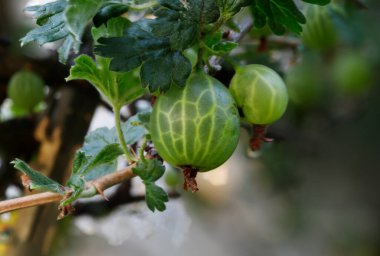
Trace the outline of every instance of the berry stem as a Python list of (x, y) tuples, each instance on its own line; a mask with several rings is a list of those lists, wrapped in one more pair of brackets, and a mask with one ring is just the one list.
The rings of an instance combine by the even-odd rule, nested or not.
[(198, 170), (188, 166), (184, 167), (183, 168), (184, 182), (183, 187), (186, 192), (189, 189), (191, 189), (193, 193), (197, 192), (199, 190), (197, 185), (196, 178), (198, 171)]
[(121, 127), (120, 112), (120, 107), (114, 107), (114, 111), (115, 127), (116, 128), (119, 140), (119, 141), (126, 156), (128, 162), (131, 163), (135, 162), (136, 160), (129, 150), (125, 141)]
[(260, 150), (262, 142), (272, 142), (273, 140), (274, 139), (265, 137), (266, 133), (267, 125), (255, 125), (257, 124), (253, 125), (252, 130), (253, 133), (249, 143), (251, 150), (254, 151)]

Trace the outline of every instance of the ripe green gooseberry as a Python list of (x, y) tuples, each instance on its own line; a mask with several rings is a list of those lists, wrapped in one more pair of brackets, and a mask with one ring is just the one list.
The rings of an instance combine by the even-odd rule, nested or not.
[(267, 125), (272, 123), (279, 119), (284, 113), (286, 109), (288, 101), (288, 96), (285, 84), (280, 76), (273, 70), (263, 65), (252, 64), (250, 65), (242, 66), (236, 68), (236, 72), (230, 83), (230, 91), (243, 115), (243, 119), (249, 123), (261, 125)]
[(189, 78), (185, 87), (181, 88), (174, 86), (165, 93), (157, 98), (154, 105), (150, 121), (150, 130), (152, 140), (160, 156), (166, 161), (172, 165), (178, 167), (190, 167), (198, 171), (202, 172), (211, 170), (223, 164), (231, 155), (234, 151), (238, 142), (240, 131), (239, 115), (233, 99), (228, 91), (223, 84), (214, 78), (202, 72), (195, 72)]

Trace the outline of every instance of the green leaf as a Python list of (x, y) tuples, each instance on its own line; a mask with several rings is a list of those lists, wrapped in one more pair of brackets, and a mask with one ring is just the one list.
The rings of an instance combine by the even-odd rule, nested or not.
[(114, 161), (119, 156), (123, 154), (123, 152), (119, 145), (119, 144), (114, 143), (116, 144), (109, 144), (104, 147), (89, 163), (83, 171), (82, 170), (82, 175), (86, 173), (90, 170), (96, 167), (107, 164)]
[(25, 11), (31, 12), (33, 13), (32, 17), (37, 19), (36, 23), (39, 25), (42, 25), (46, 23), (48, 18), (58, 13), (63, 12), (67, 4), (66, 1), (54, 1), (56, 2), (51, 2), (44, 5), (31, 6), (25, 7)]
[(129, 10), (129, 5), (124, 3), (117, 3), (111, 2), (109, 3), (105, 3), (96, 14), (93, 19), (93, 22), (96, 27), (102, 26), (100, 25), (105, 24), (112, 18), (118, 17), (124, 13)]
[(135, 168), (132, 169), (133, 173), (140, 177), (144, 182), (154, 182), (158, 180), (163, 175), (165, 171), (165, 167), (159, 160), (155, 159), (145, 159), (138, 162)]
[(27, 33), (24, 37), (20, 39), (22, 46), (26, 44), (34, 41), (41, 45), (59, 40), (64, 38), (62, 45), (58, 48), (59, 57), (59, 61), (63, 63), (67, 61), (69, 54), (73, 51), (77, 54), (81, 42), (81, 38), (86, 27), (105, 1), (112, 1), (110, 0), (58, 0), (56, 1), (41, 5), (27, 7), (25, 10), (33, 13), (33, 17), (36, 18), (36, 22), (39, 26)]
[(207, 47), (208, 51), (210, 51), (211, 54), (216, 55), (225, 55), (229, 53), (235, 48), (236, 48), (238, 44), (230, 41), (223, 41), (221, 32), (218, 32), (211, 35), (210, 34), (205, 36), (203, 40), (203, 41)]
[(61, 46), (58, 50), (60, 62), (65, 63), (70, 53), (72, 48), (77, 51), (79, 47), (79, 43), (75, 41), (73, 37), (70, 35), (64, 19), (64, 11), (67, 6), (66, 0), (60, 0), (53, 2), (43, 5), (31, 6), (24, 9), (33, 13), (33, 17), (37, 19), (36, 22), (39, 26), (27, 33), (24, 37), (20, 39), (22, 46), (29, 43), (34, 41), (41, 45), (49, 42), (53, 42), (61, 39), (66, 38), (63, 42)]
[[(115, 128), (110, 129), (105, 127), (99, 128), (91, 132), (85, 137), (85, 141), (83, 146), (81, 150), (88, 156), (96, 156), (106, 145), (110, 144), (114, 144), (119, 142), (116, 130)], [(141, 139), (147, 132), (143, 125), (145, 125), (143, 121), (139, 119), (139, 115), (137, 114), (129, 119), (121, 125), (124, 138), (127, 144), (131, 145), (135, 143)]]
[(221, 11), (222, 16), (226, 19), (230, 19), (233, 16), (238, 12), (244, 7), (249, 5), (250, 3), (251, 5), (251, 0), (216, 0), (217, 3)]
[(68, 30), (73, 34), (76, 41), (80, 42), (85, 28), (95, 15), (103, 4), (105, 0), (67, 0), (67, 7), (64, 13), (67, 26)]
[(25, 174), (29, 179), (28, 183), (29, 187), (29, 189), (33, 190), (34, 189), (44, 191), (49, 191), (61, 194), (65, 194), (65, 189), (62, 185), (51, 179), (39, 172), (31, 168), (28, 164), (21, 160), (16, 158), (16, 159), (11, 162), (11, 164), (13, 164), (15, 168)]
[(97, 41), (101, 44), (95, 47), (95, 52), (102, 56), (112, 58), (110, 69), (112, 70), (125, 72), (141, 66), (141, 78), (144, 86), (147, 86), (151, 92), (160, 90), (164, 91), (169, 89), (173, 84), (179, 86), (185, 86), (186, 81), (191, 72), (191, 64), (189, 60), (183, 56), (182, 51), (188, 48), (198, 40), (200, 33), (207, 25), (216, 21), (219, 16), (219, 10), (215, 1), (197, 0), (191, 1), (169, 0), (158, 0), (162, 7), (155, 12), (157, 19), (143, 19), (133, 23), (126, 29), (124, 35), (118, 38), (101, 38)]
[(144, 63), (141, 69), (142, 84), (144, 87), (148, 87), (151, 92), (157, 91), (159, 90), (166, 91), (173, 85), (184, 86), (189, 75), (190, 75), (192, 67), (191, 63), (182, 53), (178, 52), (169, 52), (165, 57), (157, 58), (152, 58)]
[(166, 209), (165, 204), (168, 200), (168, 196), (166, 192), (160, 187), (153, 183), (163, 176), (165, 169), (164, 165), (160, 161), (156, 159), (145, 159), (138, 162), (135, 168), (132, 169), (133, 173), (140, 177), (145, 185), (146, 191), (145, 199), (148, 207), (153, 213), (156, 209), (159, 211), (163, 211)]
[(303, 14), (297, 7), (293, 0), (253, 0), (251, 7), (255, 22), (254, 25), (258, 28), (262, 28), (267, 22), (272, 30), (276, 34), (284, 34), (287, 29), (299, 34), (302, 30), (301, 24), (305, 24), (306, 20)]
[(128, 19), (122, 17), (118, 17), (116, 18), (112, 18), (107, 21), (107, 24), (104, 24), (98, 27), (93, 27), (91, 32), (94, 40), (96, 42), (99, 38), (104, 37), (108, 38), (111, 37), (121, 37), (123, 34), (126, 28), (132, 24)]
[(94, 169), (100, 166), (111, 164), (113, 164), (117, 157), (123, 154), (119, 144), (115, 143), (113, 144), (108, 144), (103, 147), (94, 155), (86, 155), (84, 151), (78, 151), (75, 156), (72, 169), (72, 176), (83, 176)]
[(84, 179), (85, 181), (89, 181), (97, 179), (104, 176), (117, 170), (117, 160), (114, 160), (105, 165), (98, 166), (94, 168), (89, 171), (84, 175)]
[(145, 187), (146, 187), (146, 193), (145, 198), (148, 208), (153, 212), (154, 212), (156, 208), (158, 211), (164, 211), (166, 208), (165, 203), (168, 202), (168, 196), (165, 190), (158, 186), (153, 183), (147, 183)]
[(171, 48), (180, 51), (187, 49), (194, 41), (197, 37), (199, 32), (202, 30), (203, 26), (216, 22), (220, 15), (219, 9), (215, 1), (211, 0), (195, 0), (191, 1), (169, 0), (157, 0), (164, 7), (154, 13), (159, 18), (151, 23), (152, 27), (152, 31), (155, 36), (169, 38)]
[[(45, 19), (42, 26), (37, 27), (29, 32), (22, 38), (20, 40), (22, 46), (33, 41), (37, 42), (40, 45), (42, 45), (49, 42), (53, 42), (63, 38), (67, 36), (69, 32), (68, 31), (63, 18), (64, 17), (62, 12), (59, 12)], [(39, 20), (39, 18), (36, 19)]]
[(86, 55), (81, 55), (75, 59), (75, 65), (70, 68), (70, 75), (66, 80), (68, 81), (76, 79), (81, 79), (86, 80), (96, 87), (98, 90), (106, 99), (111, 105), (115, 107), (124, 105), (129, 103), (142, 96), (146, 91), (140, 86), (140, 82), (137, 70), (133, 70), (125, 73), (119, 73), (109, 70), (109, 66), (110, 60), (105, 58), (97, 57), (98, 64), (90, 57)]
[(325, 5), (331, 2), (329, 1), (331, 0), (302, 0), (302, 1), (312, 4)]
[(150, 129), (150, 121), (151, 111), (143, 111), (145, 112), (140, 112), (136, 114), (137, 121), (135, 122), (131, 122), (132, 125), (142, 125), (148, 132)]

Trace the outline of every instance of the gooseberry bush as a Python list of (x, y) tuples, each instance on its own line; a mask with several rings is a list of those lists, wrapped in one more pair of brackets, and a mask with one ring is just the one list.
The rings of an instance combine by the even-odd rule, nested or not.
[[(13, 161), (14, 167), (24, 174), (24, 184), (30, 189), (54, 192), (61, 195), (60, 216), (66, 216), (70, 212), (72, 203), (78, 198), (102, 194), (105, 187), (87, 187), (91, 183), (115, 171), (119, 157), (124, 156), (132, 172), (132, 176), (139, 176), (145, 185), (147, 206), (153, 211), (163, 211), (169, 195), (156, 182), (165, 172), (165, 162), (184, 171), (184, 190), (198, 191), (198, 187), (195, 179), (198, 172), (210, 171), (224, 163), (233, 153), (238, 143), (241, 125), (254, 127), (250, 143), (251, 150), (259, 150), (262, 141), (270, 141), (265, 135), (265, 127), (275, 122), (285, 113), (288, 101), (287, 87), (280, 75), (262, 63), (246, 63), (234, 60), (233, 50), (239, 48), (239, 41), (247, 32), (264, 30), (277, 35), (290, 34), (296, 38), (302, 33), (302, 28), (307, 21), (301, 9), (305, 6), (314, 19), (303, 38), (307, 45), (325, 48), (334, 43), (333, 32), (329, 26), (326, 32), (329, 38), (325, 42), (314, 30), (331, 25), (322, 11), (328, 0), (147, 0), (59, 0), (42, 5), (30, 6), (25, 9), (36, 21), (37, 26), (20, 39), (22, 45), (34, 42), (42, 45), (60, 40), (61, 44), (57, 51), (61, 63), (72, 66), (66, 81), (79, 79), (86, 80), (94, 86), (114, 111), (115, 128), (100, 128), (87, 134), (82, 148), (76, 152), (73, 162), (71, 175), (66, 184), (60, 184), (36, 171), (19, 158)], [(143, 97), (151, 97), (152, 110), (138, 113), (123, 123), (120, 119), (120, 111), (122, 107)], [(222, 62), (230, 63), (235, 71), (230, 84), (224, 84), (212, 76), (220, 71), (220, 66)], [(80, 50), (84, 36), (90, 28), (94, 48), (85, 54)], [(243, 11), (251, 15), (250, 25), (242, 29), (237, 18)], [(22, 89), (11, 89), (12, 95), (22, 93)], [(24, 107), (31, 108), (32, 102)]]

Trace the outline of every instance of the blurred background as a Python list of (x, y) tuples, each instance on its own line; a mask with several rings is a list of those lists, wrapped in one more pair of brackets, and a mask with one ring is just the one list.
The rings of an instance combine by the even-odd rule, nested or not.
[[(324, 7), (306, 7), (302, 9), (309, 20), (301, 37), (289, 33), (283, 36), (274, 36), (268, 28), (252, 29), (243, 39), (239, 48), (233, 52), (233, 58), (242, 63), (261, 63), (276, 69), (286, 81), (290, 99), (287, 111), (282, 119), (268, 128), (268, 137), (276, 138), (274, 142), (263, 145), (260, 152), (248, 152), (250, 132), (243, 128), (239, 145), (233, 156), (222, 166), (215, 170), (197, 175), (200, 191), (194, 194), (184, 192), (181, 187), (182, 181), (178, 172), (169, 166), (161, 183), (172, 197), (164, 213), (151, 213), (145, 205), (143, 187), (137, 178), (106, 191), (109, 203), (98, 197), (77, 201), (75, 214), (56, 222), (57, 204), (28, 209), (0, 215), (0, 255), (176, 255), (183, 255), (336, 256), (380, 256), (380, 73), (380, 32), (380, 1), (341, 0)], [(0, 0), (0, 200), (19, 196), (23, 193), (18, 174), (8, 163), (16, 157), (28, 161), (36, 168), (56, 180), (63, 182), (68, 178), (73, 154), (80, 147), (87, 132), (98, 127), (113, 125), (112, 113), (107, 105), (90, 85), (82, 81), (65, 83), (69, 68), (57, 62), (56, 44), (48, 44), (43, 47), (31, 44), (21, 48), (18, 40), (34, 26), (34, 21), (21, 11), (26, 4), (39, 4), (44, 1)], [(10, 85), (19, 71), (32, 73), (29, 78), (37, 84), (22, 98), (12, 98)], [(147, 101), (141, 100), (123, 108), (123, 119), (149, 105)], [(222, 69), (216, 76), (227, 85), (231, 76), (231, 66), (223, 64)], [(237, 25), (251, 21), (251, 11), (247, 8), (236, 17)], [(81, 52), (90, 53), (92, 42), (85, 38)]]

